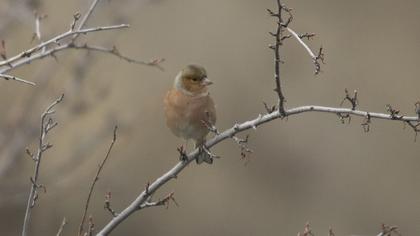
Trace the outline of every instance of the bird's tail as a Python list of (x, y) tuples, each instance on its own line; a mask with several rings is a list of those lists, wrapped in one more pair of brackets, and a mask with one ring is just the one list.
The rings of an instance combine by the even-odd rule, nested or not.
[(199, 148), (200, 152), (198, 155), (196, 159), (196, 163), (198, 164), (202, 164), (204, 162), (210, 164), (214, 163), (213, 162), (213, 158), (211, 154), (211, 153), (208, 152), (203, 145), (205, 141), (206, 140), (204, 140), (200, 142), (196, 142), (195, 147), (198, 148)]

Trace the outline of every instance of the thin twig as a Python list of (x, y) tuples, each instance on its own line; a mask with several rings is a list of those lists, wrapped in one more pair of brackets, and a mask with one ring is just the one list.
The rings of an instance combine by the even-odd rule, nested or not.
[(67, 223), (66, 218), (64, 217), (61, 225), (56, 235), (56, 236), (60, 236), (62, 232), (64, 229), (64, 227)]
[[(95, 8), (100, 0), (92, 0), (90, 7), (80, 21), (81, 14), (76, 12), (73, 16), (73, 20), (68, 31), (55, 36), (29, 49), (23, 51), (14, 56), (7, 58), (6, 55), (5, 43), (2, 39), (0, 46), (0, 55), (3, 61), (0, 61), (0, 78), (3, 78), (7, 80), (14, 80), (28, 84), (34, 85), (35, 83), (12, 76), (7, 75), (7, 72), (18, 67), (28, 64), (35, 60), (44, 58), (50, 56), (56, 58), (55, 52), (56, 53), (66, 49), (84, 49), (90, 51), (98, 51), (110, 53), (128, 62), (155, 67), (161, 70), (164, 70), (159, 64), (165, 59), (159, 59), (148, 61), (143, 61), (132, 59), (121, 54), (116, 50), (114, 48), (110, 49), (98, 46), (85, 46), (83, 47), (76, 45), (76, 39), (81, 35), (100, 31), (121, 29), (130, 27), (126, 24), (85, 28), (84, 28), (88, 20), (92, 15)], [(40, 20), (46, 16), (36, 16), (35, 23), (35, 37), (39, 39), (41, 38), (40, 25)]]
[(113, 217), (117, 216), (118, 214), (111, 206), (111, 202), (112, 194), (111, 192), (107, 192), (105, 196), (104, 209), (108, 211)]
[(308, 38), (312, 36), (313, 36), (313, 34), (299, 35), (293, 30), (289, 27), (286, 28), (296, 39), (304, 48), (307, 51), (313, 62), (315, 67), (315, 75), (319, 74), (321, 71), (321, 67), (320, 60), (323, 64), (324, 62), (324, 56), (322, 46), (319, 50), (318, 55), (315, 55), (310, 48), (302, 39), (303, 37), (307, 37)]
[(95, 225), (93, 221), (93, 217), (91, 216), (89, 216), (88, 225), (88, 226), (87, 232), (85, 232), (84, 236), (93, 236), (95, 229)]
[[(73, 42), (61, 44), (57, 44), (58, 41), (62, 41), (69, 36), (78, 34), (83, 33), (88, 33), (105, 30), (112, 30), (122, 28), (126, 28), (130, 26), (124, 24), (120, 25), (110, 26), (90, 28), (78, 31), (69, 31), (44, 42), (19, 54), (4, 61), (0, 61), (0, 67), (3, 67), (0, 71), (0, 74), (3, 75), (11, 70), (32, 62), (39, 59), (42, 59), (49, 56), (55, 56), (55, 54), (61, 51), (68, 49), (75, 49), (91, 51), (100, 51), (105, 53), (109, 53), (120, 58), (129, 62), (134, 63), (150, 66), (156, 67), (163, 71), (163, 69), (159, 64), (165, 60), (163, 59), (157, 59), (146, 62), (130, 58), (125, 56), (120, 53), (116, 53), (113, 49), (108, 49), (103, 47), (97, 46), (88, 46), (82, 45), (82, 46), (74, 44)], [(24, 81), (30, 84), (34, 82)], [(25, 82), (21, 79), (19, 79), (20, 82)], [(12, 76), (10, 76), (10, 79), (13, 79)], [(17, 80), (19, 78), (13, 77)], [(46, 50), (40, 50), (44, 48)], [(7, 65), (7, 68), (3, 66)]]
[(179, 205), (175, 199), (174, 196), (174, 191), (167, 195), (167, 196), (160, 200), (154, 202), (148, 201), (147, 201), (143, 204), (138, 207), (141, 209), (152, 207), (161, 206), (165, 206), (166, 209), (170, 208), (169, 207), (170, 202), (172, 202), (178, 207)]
[(389, 226), (385, 224), (382, 224), (382, 232), (377, 235), (378, 236), (390, 236), (394, 235), (401, 236), (400, 232), (398, 230), (398, 226)]
[(352, 110), (355, 110), (356, 108), (359, 104), (358, 98), (358, 94), (357, 90), (354, 90), (354, 93), (352, 97), (346, 87), (345, 92), (345, 96), (340, 104), (341, 107), (343, 105), (345, 101), (348, 101), (352, 106)]
[(5, 74), (0, 74), (0, 78), (2, 78), (6, 80), (15, 80), (15, 81), (27, 84), (34, 86), (37, 85), (33, 82), (29, 81), (19, 78), (18, 77)]
[(56, 105), (62, 101), (64, 97), (64, 93), (55, 101), (42, 113), (41, 118), (40, 133), (39, 140), (38, 149), (35, 155), (32, 155), (35, 162), (35, 168), (33, 176), (30, 178), (31, 182), (31, 188), (28, 199), (25, 214), (22, 233), (22, 236), (26, 236), (28, 232), (31, 218), (31, 213), (32, 209), (35, 205), (35, 201), (37, 200), (38, 196), (37, 190), (40, 188), (43, 188), (45, 192), (45, 187), (41, 185), (36, 181), (38, 181), (40, 166), (43, 154), (43, 153), (53, 146), (45, 141), (46, 137), (50, 130), (56, 127), (56, 123), (49, 117), (55, 112), (53, 109)]
[(84, 210), (79, 228), (79, 230), (78, 235), (81, 236), (83, 232), (84, 228), (84, 225), (86, 217), (90, 202), (91, 196), (92, 196), (95, 185), (99, 179), (99, 176), (104, 166), (110, 155), (110, 153), (113, 147), (117, 137), (117, 126), (115, 126), (114, 129), (113, 134), (113, 138), (105, 156), (105, 157), (100, 164), (97, 171), (95, 176), (90, 186), (87, 198), (85, 205)]
[(46, 15), (41, 15), (37, 12), (35, 12), (35, 28), (33, 36), (31, 42), (35, 40), (36, 39), (40, 41), (41, 41), (42, 36), (41, 33), (41, 20), (45, 19), (48, 16)]
[(162, 71), (164, 71), (164, 68), (159, 64), (161, 63), (165, 60), (164, 58), (160, 58), (148, 61), (144, 61), (131, 58), (124, 55), (120, 53), (116, 46), (112, 47), (113, 48), (108, 48), (100, 46), (88, 45), (89, 44), (77, 45), (76, 44), (71, 46), (72, 48), (77, 49), (107, 53), (108, 53), (117, 57), (127, 62), (137, 64), (151, 66), (153, 66), (157, 68)]
[[(70, 30), (64, 33), (58, 35), (50, 39), (35, 46), (20, 53), (19, 54), (1, 62), (0, 61), (0, 66), (3, 66), (11, 64), (13, 68), (16, 67), (15, 63), (20, 59), (25, 58), (29, 58), (35, 53), (42, 50), (44, 48), (51, 45), (60, 45), (60, 41), (61, 41), (70, 36), (75, 35), (82, 34), (86, 34), (92, 32), (96, 32), (110, 30), (120, 29), (129, 27), (129, 25), (125, 24), (119, 24), (121, 25), (104, 26), (89, 28), (80, 30), (72, 31)], [(66, 45), (70, 45), (72, 44), (68, 44)], [(1, 72), (5, 70), (3, 69)]]
[[(85, 15), (84, 15), (82, 19), (77, 27), (78, 30), (81, 30), (85, 25), (92, 14), (93, 12), (100, 0), (93, 0), (88, 10)], [(74, 35), (72, 41), (74, 42), (77, 38), (80, 35)]]
[(310, 224), (308, 223), (306, 223), (304, 229), (304, 230), (301, 234), (300, 232), (296, 235), (301, 236), (314, 236), (314, 235), (310, 227)]
[(289, 27), (286, 28), (296, 39), (306, 50), (312, 59), (315, 59), (316, 57), (315, 55), (309, 47), (301, 38), (296, 32)]

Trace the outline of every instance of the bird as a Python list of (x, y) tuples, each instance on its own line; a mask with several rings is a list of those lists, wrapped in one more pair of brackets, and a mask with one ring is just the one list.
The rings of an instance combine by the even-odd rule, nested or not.
[(166, 120), (166, 124), (175, 136), (182, 138), (187, 141), (192, 139), (195, 143), (195, 147), (200, 149), (200, 153), (196, 159), (197, 165), (205, 162), (209, 164), (213, 163), (213, 157), (204, 146), (207, 134), (210, 132), (209, 127), (214, 127), (216, 120), (216, 109), (215, 104), (207, 88), (214, 83), (207, 78), (207, 73), (204, 67), (196, 64), (191, 64), (186, 66), (176, 75), (173, 86), (167, 93), (164, 99), (164, 108)]

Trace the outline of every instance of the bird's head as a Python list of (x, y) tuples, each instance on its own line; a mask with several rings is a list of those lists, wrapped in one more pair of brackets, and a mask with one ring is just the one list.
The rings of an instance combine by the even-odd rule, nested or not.
[(190, 95), (197, 95), (202, 94), (207, 92), (207, 87), (213, 83), (207, 77), (207, 73), (203, 66), (195, 65), (188, 65), (179, 72), (176, 78), (175, 83), (175, 87), (180, 90)]

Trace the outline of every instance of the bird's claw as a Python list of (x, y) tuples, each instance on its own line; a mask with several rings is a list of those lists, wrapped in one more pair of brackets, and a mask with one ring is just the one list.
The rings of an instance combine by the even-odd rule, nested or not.
[(179, 153), (179, 160), (182, 161), (186, 161), (187, 159), (186, 149), (185, 149), (183, 145), (181, 145), (181, 146), (177, 148), (177, 150)]
[(213, 159), (216, 158), (220, 158), (219, 156), (212, 154), (208, 148), (204, 146), (200, 146), (199, 149), (199, 153), (196, 158), (196, 162), (199, 164), (203, 163), (201, 162), (207, 162), (205, 163), (211, 164), (213, 163)]

